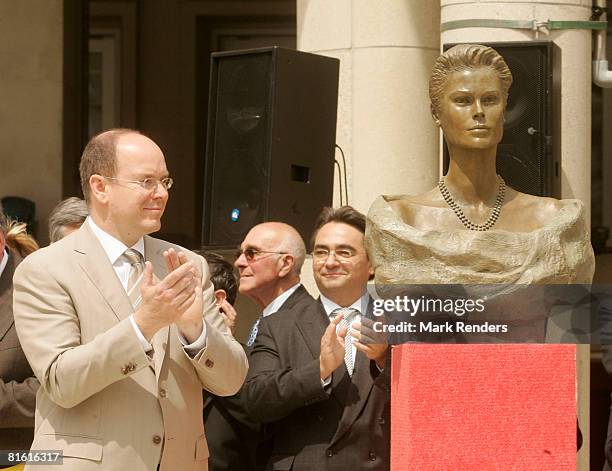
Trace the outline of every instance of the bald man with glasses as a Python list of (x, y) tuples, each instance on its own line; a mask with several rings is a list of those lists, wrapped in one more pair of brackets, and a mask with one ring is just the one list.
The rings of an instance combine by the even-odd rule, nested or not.
[(292, 226), (279, 222), (268, 222), (254, 226), (247, 234), (238, 251), (235, 265), (240, 274), (239, 292), (247, 296), (262, 308), (262, 313), (251, 329), (247, 342), (248, 347), (252, 346), (257, 335), (259, 325), (262, 319), (282, 309), (291, 309), (299, 305), (308, 305), (314, 301), (300, 282), (300, 273), (305, 257), (305, 245), (299, 233)]
[[(159, 230), (172, 183), (162, 151), (155, 142), (135, 130), (115, 129), (92, 137), (81, 156), (80, 177), (89, 215), (77, 231), (26, 258), (17, 268), (14, 279), (14, 321), (25, 355), (41, 384), (36, 400), (34, 450), (60, 450), (63, 457), (62, 471), (122, 470), (141, 471), (207, 470), (208, 452), (202, 420), (202, 388), (222, 396), (232, 395), (242, 387), (247, 369), (246, 355), (240, 344), (233, 338), (217, 309), (205, 259), (187, 250), (148, 235)], [(57, 465), (36, 463), (33, 469), (54, 471)]]
[[(305, 256), (305, 245), (299, 233), (291, 226), (278, 222), (267, 222), (255, 226), (248, 232), (237, 253), (235, 264), (240, 276), (239, 292), (250, 298), (261, 308), (262, 312), (250, 332), (245, 349), (249, 353), (262, 319), (281, 309), (292, 309), (309, 305), (315, 302), (300, 282), (300, 274)], [(232, 425), (231, 429), (219, 428), (215, 434), (215, 422), (206, 429), (211, 431), (208, 443), (210, 453), (209, 466), (211, 471), (239, 470), (246, 471), (263, 470), (269, 458), (271, 444), (270, 439), (273, 431), (269, 428), (263, 429), (248, 416), (244, 402), (246, 395), (244, 389), (234, 396), (222, 398), (214, 398), (215, 404)]]

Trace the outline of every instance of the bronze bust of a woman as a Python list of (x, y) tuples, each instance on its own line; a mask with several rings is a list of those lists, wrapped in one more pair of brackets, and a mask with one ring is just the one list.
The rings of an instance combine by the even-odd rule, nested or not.
[(380, 196), (369, 210), (366, 240), (370, 260), (375, 268), (377, 286), (387, 284), (465, 283), (478, 284), (517, 283), (540, 284), (590, 283), (595, 266), (582, 203), (577, 200), (560, 200), (521, 193), (508, 186), (496, 172), (496, 152), (503, 133), (504, 114), (512, 76), (503, 58), (489, 46), (473, 45), (457, 45), (441, 55), (434, 64), (429, 89), (433, 119), (442, 130), (449, 150), (450, 162), (448, 173), (433, 190), (414, 196), (400, 195)]

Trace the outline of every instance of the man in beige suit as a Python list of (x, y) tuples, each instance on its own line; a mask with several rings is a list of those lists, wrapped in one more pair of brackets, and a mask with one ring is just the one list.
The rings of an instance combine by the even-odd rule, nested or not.
[[(179, 247), (146, 235), (158, 230), (172, 184), (162, 151), (153, 141), (133, 130), (111, 130), (94, 137), (85, 148), (80, 164), (81, 181), (90, 216), (79, 230), (25, 259), (16, 271), (14, 282), (14, 311), (16, 328), (24, 351), (41, 386), (37, 396), (33, 450), (62, 450), (64, 470), (196, 471), (207, 469), (208, 453), (202, 421), (202, 387), (219, 396), (235, 394), (244, 381), (248, 365), (243, 349), (232, 337), (215, 308), (213, 292), (205, 259)], [(47, 466), (37, 466), (31, 469), (44, 470)]]

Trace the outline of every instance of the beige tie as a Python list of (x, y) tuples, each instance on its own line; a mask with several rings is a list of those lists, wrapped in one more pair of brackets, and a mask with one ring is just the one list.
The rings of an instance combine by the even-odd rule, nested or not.
[(127, 287), (127, 294), (134, 308), (137, 309), (141, 301), (140, 284), (144, 270), (144, 260), (142, 255), (137, 251), (131, 248), (126, 250), (122, 256), (131, 266), (131, 269), (129, 275)]

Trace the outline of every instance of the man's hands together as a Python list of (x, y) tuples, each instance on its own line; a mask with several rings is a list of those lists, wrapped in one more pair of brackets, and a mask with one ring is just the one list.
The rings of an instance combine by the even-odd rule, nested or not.
[[(321, 341), (321, 351), (319, 360), (320, 364), (320, 378), (323, 380), (327, 379), (344, 361), (345, 343), (348, 328), (345, 326), (340, 327), (336, 333), (337, 325), (342, 321), (342, 316), (337, 316), (330, 322), (323, 335)], [(355, 322), (351, 324), (352, 330), (353, 344), (357, 350), (363, 352), (368, 359), (375, 361), (378, 367), (382, 370), (385, 366), (386, 359), (388, 348), (388, 343), (385, 334), (374, 331), (374, 321), (363, 316), (360, 322)]]
[(151, 262), (146, 262), (142, 281), (140, 287), (142, 299), (141, 305), (134, 314), (134, 319), (145, 338), (149, 341), (157, 331), (171, 324), (175, 323), (186, 340), (191, 343), (201, 335), (203, 327), (202, 312), (203, 305), (202, 294), (202, 275), (193, 263), (189, 261), (184, 253), (169, 249), (163, 253), (169, 273), (164, 279), (158, 282), (153, 279), (153, 268)]

